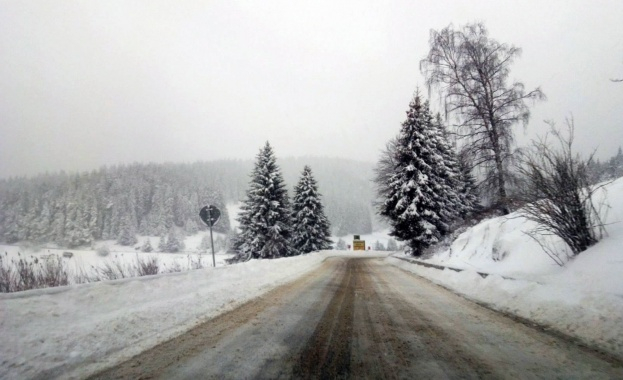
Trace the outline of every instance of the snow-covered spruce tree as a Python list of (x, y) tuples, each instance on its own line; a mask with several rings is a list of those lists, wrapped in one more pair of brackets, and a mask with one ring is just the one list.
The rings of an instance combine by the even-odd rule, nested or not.
[(167, 250), (166, 239), (165, 235), (161, 235), (159, 238), (158, 249), (159, 252), (166, 252)]
[(227, 253), (234, 254), (238, 253), (242, 244), (242, 242), (239, 237), (239, 233), (237, 228), (234, 227), (228, 234), (227, 237)]
[(295, 249), (301, 253), (330, 249), (332, 245), (330, 228), (330, 224), (324, 212), (324, 207), (320, 199), (317, 183), (309, 166), (305, 166), (298, 183), (294, 189), (294, 195), (292, 207), (292, 218), (293, 222), (292, 235), (292, 241)]
[(459, 215), (464, 218), (481, 207), (479, 203), (476, 180), (472, 173), (472, 165), (468, 155), (463, 150), (457, 155), (460, 181), (458, 192), (463, 208), (460, 210)]
[(239, 259), (256, 258), (274, 258), (295, 255), (295, 251), (291, 243), (291, 230), (290, 207), (287, 191), (281, 172), (278, 166), (272, 149), (268, 141), (257, 156), (257, 160), (251, 176), (252, 178), (238, 218), (240, 231), (237, 247)]
[(123, 218), (120, 226), (119, 233), (117, 237), (117, 243), (121, 245), (127, 246), (135, 244), (138, 242), (134, 225), (131, 221), (129, 216), (125, 215)]
[(175, 227), (171, 227), (167, 236), (165, 248), (165, 252), (174, 253), (184, 250), (185, 246), (183, 240), (183, 236), (179, 235)]
[(151, 244), (150, 239), (146, 239), (146, 240), (142, 246), (141, 249), (142, 252), (152, 252), (153, 250), (153, 248)]
[(439, 202), (443, 204), (440, 221), (438, 227), (443, 235), (449, 232), (449, 227), (448, 223), (455, 219), (458, 215), (471, 213), (473, 206), (464, 200), (459, 190), (462, 188), (461, 178), (457, 155), (453, 147), (448, 138), (448, 133), (442, 121), (440, 114), (438, 112), (432, 125), (434, 129), (434, 133), (432, 133), (432, 143), (437, 154), (431, 162), (432, 170), (439, 178), (437, 189), (435, 194)]
[(435, 126), (429, 108), (428, 102), (423, 102), (417, 94), (410, 104), (406, 120), (403, 124), (395, 145), (395, 167), (390, 179), (385, 201), (381, 204), (379, 213), (390, 221), (392, 229), (390, 234), (400, 240), (407, 241), (414, 255), (421, 255), (424, 248), (438, 242), (440, 237), (448, 231), (448, 224), (455, 215), (457, 198), (456, 193), (449, 190), (448, 181), (454, 174), (448, 170), (439, 143), (444, 137), (440, 133), (440, 129)]
[(398, 246), (395, 240), (393, 239), (389, 239), (387, 243), (387, 250), (390, 251), (396, 251), (398, 250)]

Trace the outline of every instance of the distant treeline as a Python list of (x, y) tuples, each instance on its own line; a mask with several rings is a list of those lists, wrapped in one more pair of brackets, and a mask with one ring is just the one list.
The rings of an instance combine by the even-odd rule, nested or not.
[[(54, 242), (61, 246), (70, 247), (89, 245), (96, 240), (133, 241), (125, 237), (136, 234), (156, 236), (164, 236), (174, 229), (190, 235), (206, 228), (198, 217), (198, 210), (205, 204), (214, 204), (222, 210), (222, 217), (215, 229), (226, 234), (230, 229), (228, 211), (224, 204), (242, 200), (248, 185), (252, 160), (224, 160), (189, 164), (137, 164), (107, 167), (95, 171), (76, 174), (47, 174), (29, 178), (15, 178), (0, 180), (0, 242), (11, 244), (19, 241)], [(292, 187), (305, 164), (310, 165), (316, 174), (328, 217), (334, 229), (333, 233), (340, 236), (350, 233), (368, 233), (372, 231), (372, 216), (371, 205), (373, 192), (370, 180), (372, 164), (339, 159), (321, 158), (279, 160), (287, 184)]]
[(623, 151), (620, 146), (616, 154), (603, 162), (597, 159), (590, 162), (589, 169), (592, 183), (596, 183), (604, 181), (618, 178), (623, 176)]

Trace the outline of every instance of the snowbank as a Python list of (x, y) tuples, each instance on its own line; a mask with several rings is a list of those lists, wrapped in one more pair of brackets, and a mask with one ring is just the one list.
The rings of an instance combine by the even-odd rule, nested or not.
[(35, 376), (73, 378), (80, 377), (120, 361), (177, 335), (204, 321), (260, 295), (275, 287), (290, 281), (315, 268), (329, 255), (336, 255), (332, 250), (293, 258), (270, 260), (257, 260), (235, 265), (137, 278), (35, 290), (0, 295), (0, 334), (2, 341), (0, 348), (0, 379), (31, 378)]
[[(564, 268), (557, 265), (548, 257), (539, 244), (525, 234), (534, 224), (515, 214), (484, 221), (461, 234), (446, 251), (439, 252), (424, 262), (464, 269), (464, 272), (426, 268), (394, 258), (387, 258), (390, 263), (427, 278), (434, 282), (474, 300), (488, 304), (493, 308), (520, 316), (557, 330), (623, 358), (623, 256), (620, 248), (623, 244), (623, 177), (605, 187), (609, 208), (602, 211), (608, 234), (603, 240), (567, 263)], [(559, 239), (548, 237), (547, 243), (554, 247), (565, 248)], [(478, 275), (476, 271), (494, 274), (484, 278)], [(517, 280), (505, 279), (501, 276), (511, 277)]]

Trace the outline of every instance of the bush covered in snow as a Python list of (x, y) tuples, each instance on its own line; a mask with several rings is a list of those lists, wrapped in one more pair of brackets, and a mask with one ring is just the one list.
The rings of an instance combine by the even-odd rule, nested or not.
[(108, 245), (104, 244), (103, 244), (96, 249), (97, 254), (102, 257), (107, 257), (110, 253), (110, 249)]

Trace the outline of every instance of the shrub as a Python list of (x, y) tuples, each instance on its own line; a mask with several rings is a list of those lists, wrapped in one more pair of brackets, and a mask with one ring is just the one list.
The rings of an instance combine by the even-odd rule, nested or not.
[(169, 266), (168, 266), (165, 264), (163, 264), (163, 268), (162, 272), (165, 273), (174, 273), (181, 272), (182, 270), (182, 268), (180, 264), (176, 261), (175, 261)]
[(96, 274), (93, 278), (95, 281), (113, 280), (131, 277), (133, 277), (130, 272), (129, 268), (125, 265), (118, 259), (115, 259), (111, 261), (106, 261), (102, 266), (94, 267)]
[(61, 257), (56, 255), (53, 255), (44, 260), (39, 269), (40, 269), (38, 274), (40, 287), (52, 287), (68, 285), (69, 283), (69, 275), (66, 267)]
[(99, 256), (103, 257), (107, 257), (110, 253), (110, 249), (107, 244), (106, 246), (105, 244), (103, 245), (99, 246), (96, 251)]
[[(528, 234), (539, 243), (545, 251), (561, 267), (568, 258), (575, 256), (594, 244), (601, 238), (603, 227), (598, 211), (593, 203), (593, 194), (605, 185), (591, 186), (589, 169), (593, 156), (583, 159), (572, 151), (574, 132), (573, 119), (567, 119), (568, 137), (564, 137), (550, 122), (551, 132), (558, 144), (558, 149), (547, 140), (548, 136), (533, 142), (532, 150), (524, 155), (520, 171), (525, 180), (520, 193), (522, 199), (527, 204), (518, 211), (525, 218), (537, 223), (538, 227)], [(552, 234), (561, 238), (571, 250), (572, 255), (553, 250), (540, 243), (535, 235)]]
[(345, 241), (341, 238), (339, 238), (338, 242), (336, 244), (336, 250), (345, 250), (347, 249)]
[(192, 259), (194, 258), (190, 255), (187, 256), (189, 265), (189, 268), (194, 269), (200, 269), (204, 268), (204, 265), (202, 261), (202, 256), (203, 255), (199, 254), (196, 259)]
[(16, 276), (15, 267), (6, 261), (4, 257), (0, 255), (0, 292), (5, 293), (12, 292), (17, 282)]
[(141, 248), (142, 253), (143, 252), (147, 252), (148, 253), (153, 251), (153, 248), (151, 244), (150, 239), (147, 239)]
[(136, 257), (136, 272), (138, 276), (154, 275), (159, 273), (159, 264), (157, 256), (150, 256), (145, 258), (141, 258), (138, 254)]
[(5, 261), (5, 258), (0, 256), (0, 292), (14, 292), (42, 288), (68, 285), (69, 281), (69, 276), (68, 271), (61, 257), (56, 255), (52, 255), (41, 261), (36, 258), (29, 260), (20, 256), (18, 260)]

